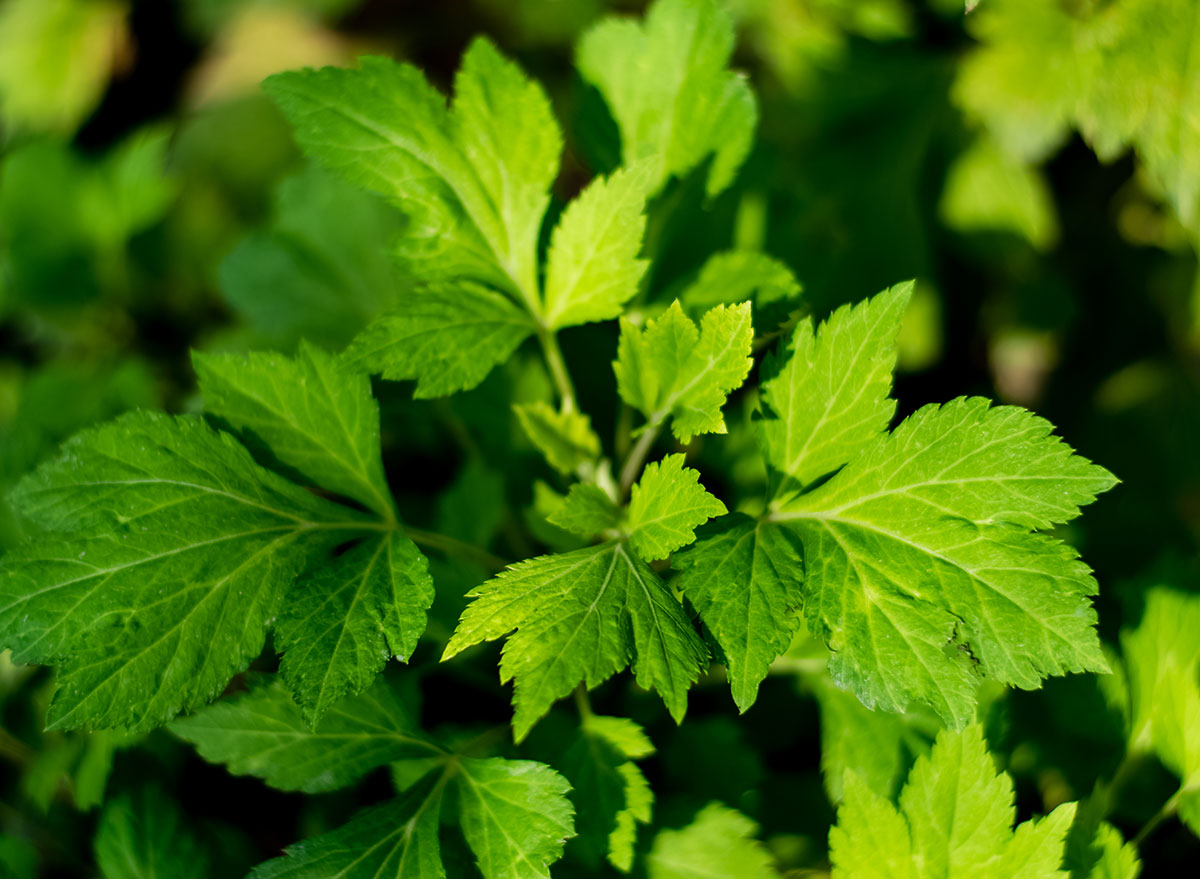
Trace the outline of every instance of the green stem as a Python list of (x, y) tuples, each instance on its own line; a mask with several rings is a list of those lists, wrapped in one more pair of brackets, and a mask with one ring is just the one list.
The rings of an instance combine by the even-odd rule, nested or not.
[(406, 535), (418, 545), (438, 550), (448, 555), (465, 557), (492, 571), (501, 571), (510, 563), (481, 548), (452, 537), (405, 526), (404, 530)]
[(539, 328), (538, 337), (542, 347), (547, 366), (557, 389), (563, 412), (575, 412), (578, 408), (574, 388), (554, 331), (544, 328)]
[(1177, 809), (1182, 789), (1174, 794), (1163, 806), (1141, 829), (1133, 839), (1134, 846), (1140, 849), (1143, 843), (1158, 826), (1165, 820), (1174, 815)]
[(581, 721), (585, 722), (593, 716), (585, 683), (581, 683), (574, 689), (574, 697), (577, 708), (580, 715)]
[(651, 448), (658, 437), (662, 424), (661, 420), (658, 424), (647, 425), (637, 443), (629, 453), (622, 468), (620, 479), (620, 493), (622, 498), (627, 496), (633, 483), (640, 473)]

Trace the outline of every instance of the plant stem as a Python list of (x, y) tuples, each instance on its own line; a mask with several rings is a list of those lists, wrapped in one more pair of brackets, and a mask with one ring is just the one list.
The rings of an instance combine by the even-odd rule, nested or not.
[(1182, 790), (1175, 793), (1163, 806), (1141, 829), (1133, 839), (1134, 846), (1140, 849), (1146, 838), (1165, 820), (1174, 815), (1177, 809)]
[(538, 337), (542, 347), (546, 363), (556, 387), (560, 398), (563, 412), (575, 412), (578, 408), (574, 388), (554, 331), (544, 328), (539, 328)]
[(620, 493), (623, 498), (629, 493), (630, 488), (640, 473), (651, 448), (658, 436), (661, 429), (662, 423), (660, 422), (652, 426), (647, 426), (636, 444), (630, 452), (622, 468), (620, 479)]
[(593, 715), (585, 684), (581, 683), (574, 689), (574, 697), (577, 708), (580, 715), (581, 721), (585, 721), (592, 717)]
[(481, 548), (452, 537), (405, 526), (404, 530), (407, 536), (419, 545), (439, 550), (448, 555), (465, 557), (493, 571), (499, 571), (508, 566), (509, 562)]

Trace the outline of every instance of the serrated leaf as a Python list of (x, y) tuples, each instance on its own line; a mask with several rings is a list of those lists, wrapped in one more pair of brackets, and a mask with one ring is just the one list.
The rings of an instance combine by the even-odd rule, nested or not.
[(1130, 709), (1129, 744), (1132, 752), (1153, 752), (1166, 767), (1181, 778), (1180, 814), (1193, 830), (1200, 836), (1200, 808), (1187, 798), (1200, 788), (1200, 597), (1157, 587), (1148, 592), (1143, 616), (1138, 628), (1121, 632), (1121, 643), (1129, 685)]
[(847, 771), (853, 772), (873, 793), (890, 798), (895, 795), (908, 767), (916, 757), (927, 754), (933, 738), (942, 725), (931, 711), (919, 709), (902, 714), (867, 709), (854, 694), (838, 688), (823, 672), (812, 678), (813, 690), (819, 705), (821, 732), (821, 765), (823, 780), (831, 801), (837, 804), (842, 798), (844, 781)]
[(784, 264), (765, 254), (753, 251), (737, 250), (716, 253), (706, 261), (696, 279), (683, 290), (679, 297), (684, 307), (692, 312), (709, 309), (720, 304), (730, 305), (751, 300), (759, 310), (780, 304), (795, 302), (803, 290), (791, 270)]
[(845, 797), (838, 810), (838, 823), (829, 834), (834, 879), (932, 879), (944, 877), (979, 877), (983, 879), (1064, 879), (1068, 874), (1060, 868), (1066, 835), (1075, 813), (1075, 803), (1064, 804), (1043, 819), (1026, 821), (1014, 828), (1013, 787), (1007, 775), (997, 773), (978, 726), (970, 726), (960, 732), (942, 731), (929, 756), (918, 759), (899, 798), (899, 810), (851, 771), (845, 777)]
[(763, 370), (772, 377), (762, 381), (762, 398), (769, 417), (760, 423), (767, 465), (782, 478), (778, 493), (810, 484), (843, 466), (887, 427), (897, 405), (889, 396), (897, 353), (896, 340), (913, 285), (906, 282), (858, 305), (841, 307), (814, 331), (811, 320), (800, 321), (780, 361), (769, 362)]
[(374, 317), (395, 302), (403, 281), (391, 253), (402, 226), (402, 215), (375, 195), (364, 192), (316, 166), (309, 166), (305, 171), (280, 183), (275, 193), (271, 225), (251, 232), (220, 262), (219, 277), (220, 292), (256, 335), (270, 346), (290, 351), (301, 337), (340, 350)]
[(729, 393), (741, 385), (749, 371), (753, 335), (749, 303), (714, 307), (703, 316), (699, 329), (685, 314), (676, 300), (665, 313), (640, 328), (623, 318), (615, 370), (621, 399), (647, 416), (646, 430), (658, 427), (670, 416), (675, 437), (685, 443), (697, 434), (727, 431), (720, 411)]
[(582, 76), (601, 91), (620, 130), (623, 164), (646, 161), (651, 169), (650, 194), (658, 192), (672, 176), (683, 176), (712, 155), (705, 189), (714, 196), (729, 186), (750, 149), (758, 116), (754, 96), (743, 76), (726, 69), (734, 47), (734, 28), (729, 12), (713, 0), (659, 0), (651, 6), (642, 25), (627, 19), (609, 18), (590, 29), (579, 42), (576, 61)]
[(588, 415), (575, 411), (560, 411), (541, 400), (532, 403), (516, 404), (513, 408), (525, 433), (546, 459), (549, 464), (565, 476), (573, 473), (582, 465), (596, 460), (601, 454), (600, 440), (593, 430)]
[(694, 879), (697, 875), (716, 879), (771, 879), (776, 876), (771, 855), (755, 838), (759, 830), (755, 823), (739, 812), (714, 801), (702, 809), (688, 826), (680, 830), (664, 830), (659, 832), (647, 861), (649, 879)]
[(460, 820), (463, 834), (476, 857), (476, 864), (485, 879), (519, 879), (550, 876), (548, 865), (561, 857), (564, 842), (574, 835), (573, 820), (574, 811), (567, 797), (570, 787), (564, 778), (548, 766), (530, 761), (514, 761), (495, 758), (484, 760), (462, 760), (457, 776)]
[(578, 735), (564, 757), (564, 773), (573, 785), (572, 798), (576, 805), (578, 838), (574, 846), (590, 864), (597, 865), (605, 858), (619, 870), (627, 873), (632, 867), (637, 823), (649, 823), (653, 804), (653, 793), (641, 772), (633, 761), (651, 755), (655, 750), (640, 726), (626, 718), (589, 715), (582, 720)]
[(699, 482), (699, 472), (684, 466), (685, 455), (673, 454), (646, 466), (640, 479), (633, 487), (626, 517), (626, 527), (631, 546), (647, 561), (665, 558), (673, 552), (695, 540), (695, 528), (713, 517), (724, 515), (727, 511), (723, 503), (708, 492)]
[(346, 695), (360, 693), (370, 685), (392, 656), (407, 662), (426, 626), (426, 612), (434, 600), (434, 588), (427, 561), (410, 539), (398, 531), (368, 539), (296, 582), (276, 625), (275, 645), (283, 654), (279, 672), (299, 703), (314, 722)]
[(375, 57), (364, 57), (358, 70), (331, 68), (276, 74), (263, 85), (289, 119), (305, 152), (358, 184), (388, 196), (404, 210), (410, 221), (400, 247), (401, 258), (412, 277), (425, 281), (469, 279), (509, 290), (537, 314), (536, 243), (561, 151), (561, 136), (543, 91), (482, 37), (469, 46), (455, 81), (456, 94), (452, 109), (416, 68)]
[(394, 516), (394, 506), (384, 473), (380, 449), (379, 408), (371, 393), (369, 378), (346, 367), (334, 357), (303, 341), (294, 359), (274, 352), (254, 352), (242, 355), (194, 353), (192, 358), (207, 412), (222, 419), (240, 431), (248, 444), (260, 443), (272, 457), (315, 486), (356, 500), (386, 519)]
[(438, 835), (446, 785), (455, 785), (458, 822), (484, 879), (549, 879), (549, 864), (560, 858), (564, 841), (573, 835), (572, 808), (566, 796), (570, 785), (548, 766), (530, 761), (461, 758), (443, 770), (435, 770), (395, 800), (360, 813), (344, 826), (288, 848), (284, 856), (261, 865), (252, 872), (250, 879), (324, 879), (335, 875), (344, 879), (428, 879), (445, 876)]
[(314, 793), (345, 787), (373, 769), (404, 758), (438, 756), (444, 752), (415, 731), (415, 722), (386, 681), (381, 679), (365, 692), (334, 703), (314, 729), (285, 688), (278, 680), (258, 680), (250, 691), (235, 698), (211, 705), (191, 716), (174, 720), (170, 731), (195, 745), (201, 756), (211, 762), (226, 764), (232, 774), (257, 776), (276, 789)]
[(96, 862), (104, 879), (204, 879), (210, 875), (207, 854), (197, 838), (192, 834), (175, 802), (165, 796), (156, 788), (147, 788), (132, 796), (126, 795), (111, 800), (103, 811), (94, 840)]
[(395, 800), (362, 811), (347, 823), (331, 831), (288, 847), (283, 856), (261, 864), (250, 873), (247, 879), (364, 879), (443, 879), (446, 875), (442, 862), (438, 832), (444, 794), (444, 774), (434, 771)]
[(591, 689), (630, 664), (640, 685), (657, 690), (677, 723), (685, 712), (687, 688), (697, 679), (707, 656), (703, 645), (676, 598), (651, 569), (619, 541), (566, 553), (540, 557), (519, 563), (468, 593), (474, 600), (464, 612), (442, 658), (450, 658), (473, 644), (508, 636), (499, 670), (502, 682), (516, 679), (514, 736), (519, 742), (556, 700), (570, 693), (581, 682)]
[(17, 507), (41, 527), (55, 533), (6, 555), (0, 569), (0, 636), (18, 661), (58, 664), (58, 689), (47, 720), (52, 727), (149, 729), (216, 696), (262, 649), (267, 624), (276, 616), (285, 589), (308, 563), (363, 530), (366, 516), (319, 498), (257, 465), (243, 447), (197, 418), (138, 412), (78, 435), (64, 446), (62, 454), (22, 481), (12, 496)]
[(476, 284), (461, 282), (450, 284), (434, 284), (401, 296), (396, 307), (379, 316), (357, 336), (343, 357), (349, 364), (391, 380), (417, 379), (415, 398), (433, 398), (471, 389), (480, 383), (497, 364), (504, 362), (533, 330), (528, 314), (504, 296)]
[(1087, 875), (1087, 879), (1137, 879), (1141, 873), (1141, 864), (1138, 858), (1137, 846), (1132, 842), (1126, 843), (1117, 829), (1106, 822), (1099, 825), (1095, 838), (1095, 845), (1098, 850), (1098, 858)]
[(561, 505), (546, 518), (549, 523), (586, 539), (591, 539), (609, 530), (616, 529), (620, 524), (620, 512), (610, 497), (599, 486), (589, 483), (574, 483)]
[(696, 544), (672, 558), (672, 568), (680, 573), (677, 584), (722, 649), (733, 697), (740, 711), (746, 711), (756, 700), (759, 684), (766, 677), (771, 661), (786, 651), (799, 624), (804, 570), (802, 549), (792, 529), (736, 513), (714, 521), (699, 532)]
[(619, 317), (625, 302), (634, 296), (648, 263), (638, 258), (645, 227), (644, 205), (646, 194), (646, 176), (640, 168), (618, 170), (608, 177), (595, 179), (567, 206), (554, 231), (547, 259), (544, 322), (553, 329)]
[(1075, 518), (1080, 508), (1116, 483), (1110, 473), (1084, 459), (1051, 433), (1051, 424), (1017, 407), (993, 407), (983, 398), (961, 398), (943, 406), (925, 406), (888, 435), (875, 438), (848, 466), (819, 488), (787, 502), (773, 518), (795, 525), (803, 543), (806, 570), (805, 619), (831, 646), (830, 672), (839, 685), (853, 689), (868, 706), (897, 711), (914, 702), (931, 705), (947, 723), (960, 727), (974, 715), (976, 672), (1009, 685), (1033, 689), (1048, 675), (1107, 668), (1094, 628), (1095, 615), (1088, 600), (1096, 584), (1072, 548), (1034, 531)]

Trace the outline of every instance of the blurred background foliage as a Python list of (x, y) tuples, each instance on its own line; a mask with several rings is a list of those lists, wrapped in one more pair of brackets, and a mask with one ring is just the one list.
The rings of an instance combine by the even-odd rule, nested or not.
[[(919, 287), (901, 339), (900, 417), (928, 402), (979, 393), (1043, 413), (1073, 445), (1124, 480), (1065, 533), (1098, 572), (1102, 634), (1110, 642), (1139, 619), (1146, 586), (1192, 590), (1200, 516), (1200, 318), (1195, 262), (1200, 233), (1200, 80), (1189, 54), (1197, 35), (1195, 0), (729, 0), (739, 28), (738, 66), (748, 73), (760, 99), (759, 139), (735, 186), (709, 202), (699, 173), (672, 186), (650, 209), (651, 305), (681, 294), (709, 254), (730, 249), (729, 283), (753, 270), (760, 306), (772, 297), (769, 253), (801, 279), (803, 307), (817, 316), (912, 276)], [(368, 51), (411, 60), (446, 87), (470, 36), (485, 32), (547, 86), (568, 135), (559, 204), (618, 159), (615, 125), (572, 68), (572, 43), (586, 26), (610, 10), (638, 13), (642, 3), (571, 0), (0, 0), (0, 490), (80, 428), (134, 407), (194, 408), (189, 348), (292, 348), (304, 337), (336, 350), (393, 298), (398, 276), (387, 251), (402, 220), (385, 204), (303, 163), (280, 116), (258, 90), (264, 75), (301, 65), (347, 64)], [(106, 789), (124, 794), (152, 776), (173, 794), (154, 808), (186, 812), (186, 832), (208, 846), (210, 876), (235, 875), (297, 838), (328, 827), (386, 791), (386, 778), (350, 792), (301, 799), (207, 766), (162, 730), (133, 744), (119, 735), (40, 732), (49, 677), (0, 659), (0, 877), (97, 875), (91, 840), (98, 823), (118, 833), (125, 799), (99, 813)], [(596, 701), (646, 723), (660, 753), (645, 765), (658, 797), (656, 824), (678, 827), (704, 802), (717, 798), (756, 818), (778, 864), (800, 876), (823, 868), (831, 807), (818, 770), (822, 760), (867, 765), (881, 784), (896, 783), (937, 726), (928, 716), (873, 716), (824, 681), (819, 653), (800, 643), (780, 664), (752, 712), (737, 718), (722, 687), (699, 688), (687, 723), (677, 729), (627, 683), (609, 682)], [(538, 515), (554, 485), (509, 416), (510, 403), (549, 396), (548, 380), (534, 357), (521, 354), (474, 391), (441, 401), (413, 402), (409, 385), (380, 384), (386, 458), (405, 518), (517, 558), (571, 543)], [(989, 732), (1016, 780), (1023, 815), (1095, 792), (1124, 754), (1123, 720), (1102, 680), (1078, 676), (990, 701)], [(419, 670), (429, 723), (454, 726), (509, 714), (490, 669), (439, 669), (430, 650)], [(750, 427), (751, 393), (730, 403), (730, 433), (692, 446), (711, 489), (734, 501), (760, 480)], [(568, 330), (567, 357), (599, 430), (612, 433), (614, 326)], [(1171, 774), (1147, 757), (1123, 782), (1111, 820), (1131, 837), (1175, 789)], [(466, 561), (434, 560), (440, 593), (429, 638), (445, 638), (462, 606), (458, 596), (485, 575)], [(1200, 859), (1200, 845), (1176, 822), (1164, 822), (1145, 851), (1146, 876), (1171, 875)], [(14, 545), (22, 530), (0, 501), (0, 548)], [(533, 737), (553, 740), (554, 714)]]

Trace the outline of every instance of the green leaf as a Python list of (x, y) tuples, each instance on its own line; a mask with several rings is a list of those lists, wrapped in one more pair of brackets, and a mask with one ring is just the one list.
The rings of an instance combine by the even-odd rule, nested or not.
[(225, 298), (267, 346), (291, 350), (301, 337), (340, 350), (373, 318), (395, 302), (402, 280), (390, 251), (400, 233), (401, 217), (397, 211), (377, 197), (353, 187), (316, 166), (283, 181), (276, 190), (271, 224), (244, 237), (221, 263), (219, 273), (220, 289)]
[(854, 695), (836, 686), (823, 671), (812, 676), (812, 685), (819, 705), (821, 729), (821, 766), (824, 783), (832, 803), (842, 800), (844, 778), (848, 770), (856, 774), (871, 791), (886, 797), (894, 797), (913, 759), (928, 753), (932, 741), (941, 724), (931, 711), (919, 710), (898, 714), (868, 709)]
[(793, 531), (781, 525), (735, 513), (717, 520), (700, 530), (696, 544), (672, 558), (672, 568), (680, 573), (677, 584), (722, 649), (734, 702), (743, 713), (754, 703), (760, 682), (766, 677), (770, 664), (787, 649), (800, 623), (801, 592), (803, 581), (803, 551)]
[(250, 873), (247, 879), (422, 879), (444, 879), (438, 832), (446, 775), (434, 771), (395, 800), (360, 812), (346, 824), (331, 831), (288, 847), (283, 856), (261, 864)]
[(978, 726), (970, 726), (960, 732), (942, 731), (929, 756), (918, 759), (899, 798), (899, 810), (888, 799), (872, 791), (865, 781), (851, 771), (845, 776), (845, 797), (838, 810), (837, 824), (829, 834), (834, 879), (936, 879), (967, 875), (981, 879), (1067, 879), (1061, 867), (1065, 838), (1075, 814), (1076, 803), (1063, 804), (1043, 819), (1027, 821), (1014, 828), (1013, 784), (1007, 775), (997, 773)]
[(539, 401), (514, 405), (514, 410), (525, 433), (546, 459), (549, 464), (564, 475), (571, 475), (581, 466), (595, 461), (601, 455), (601, 446), (599, 438), (593, 430), (588, 415), (575, 411), (558, 411), (545, 402)]
[(830, 672), (839, 685), (853, 689), (868, 706), (899, 712), (914, 702), (931, 705), (947, 723), (960, 727), (973, 717), (977, 672), (1008, 685), (1034, 689), (1048, 675), (1107, 668), (1094, 628), (1095, 614), (1087, 598), (1097, 590), (1090, 572), (1070, 547), (1034, 531), (1072, 519), (1101, 492), (1116, 484), (1110, 473), (1084, 459), (1051, 433), (1051, 424), (1017, 407), (992, 407), (984, 398), (961, 398), (945, 405), (923, 407), (888, 435), (877, 437), (842, 471), (815, 490), (787, 502), (773, 518), (796, 526), (805, 550), (805, 619), (831, 646)]
[(402, 295), (396, 307), (377, 318), (356, 337), (344, 356), (349, 364), (391, 380), (417, 379), (414, 396), (420, 399), (444, 396), (477, 386), (497, 364), (504, 362), (534, 329), (528, 315), (509, 299), (480, 285), (464, 282), (436, 284)]
[(563, 845), (573, 834), (572, 808), (566, 796), (570, 785), (548, 766), (530, 761), (459, 758), (444, 769), (433, 771), (396, 800), (362, 812), (343, 827), (288, 848), (284, 856), (256, 867), (249, 879), (326, 879), (332, 875), (347, 879), (433, 879), (445, 876), (438, 835), (446, 784), (453, 784), (457, 795), (458, 823), (484, 879), (549, 879), (549, 864), (561, 857)]
[(1138, 628), (1122, 632), (1120, 639), (1128, 678), (1130, 705), (1129, 745), (1132, 752), (1153, 752), (1166, 767), (1181, 778), (1180, 816), (1200, 835), (1200, 810), (1186, 800), (1200, 790), (1200, 597), (1157, 587), (1147, 593), (1144, 613)]
[(609, 18), (584, 34), (577, 48), (577, 65), (583, 77), (603, 94), (620, 132), (623, 164), (646, 161), (651, 171), (649, 193), (657, 193), (672, 176), (683, 176), (712, 155), (705, 189), (713, 196), (729, 186), (752, 146), (757, 116), (755, 99), (744, 77), (727, 69), (734, 46), (734, 31), (729, 12), (714, 0), (660, 0), (652, 5), (642, 25), (627, 19)]
[(771, 377), (762, 381), (762, 398), (769, 417), (760, 425), (768, 466), (784, 479), (779, 490), (808, 485), (841, 467), (886, 429), (897, 405), (889, 396), (897, 354), (896, 339), (913, 284), (906, 282), (858, 305), (841, 307), (815, 331), (809, 318), (798, 324), (781, 360), (769, 362), (764, 369)]
[(716, 879), (771, 879), (777, 875), (769, 852), (755, 840), (759, 827), (743, 814), (714, 801), (704, 807), (687, 827), (680, 830), (662, 830), (657, 836), (647, 862), (649, 879), (693, 879), (699, 875)]
[(554, 231), (547, 260), (544, 322), (552, 329), (620, 317), (624, 303), (634, 296), (648, 263), (638, 258), (645, 227), (644, 207), (646, 180), (641, 168), (619, 170), (607, 178), (597, 178), (567, 207)]
[(185, 818), (174, 801), (166, 797), (156, 788), (147, 788), (132, 796), (122, 796), (112, 800), (105, 806), (94, 840), (96, 862), (104, 879), (203, 879), (210, 875), (207, 853), (185, 822)]
[(564, 773), (573, 785), (572, 798), (576, 805), (578, 838), (573, 845), (591, 865), (598, 865), (604, 857), (619, 870), (627, 873), (632, 867), (637, 824), (650, 822), (654, 796), (641, 772), (633, 761), (654, 754), (654, 748), (640, 726), (626, 718), (588, 715), (582, 721), (578, 735), (564, 757)]
[(0, 116), (10, 131), (48, 131), (69, 136), (99, 103), (115, 65), (117, 48), (126, 37), (126, 6), (119, 2), (86, 2), (82, 0), (9, 0), (0, 13)]
[(394, 506), (383, 469), (380, 447), (379, 409), (366, 376), (349, 370), (332, 356), (303, 341), (294, 359), (274, 352), (256, 352), (242, 355), (194, 353), (192, 358), (207, 412), (224, 420), (240, 432), (249, 445), (262, 444), (275, 459), (316, 487), (356, 500), (383, 517), (393, 518)]
[(464, 837), (475, 855), (478, 868), (486, 879), (522, 879), (526, 877), (550, 877), (548, 865), (561, 857), (564, 843), (574, 835), (572, 806), (567, 797), (570, 787), (566, 780), (548, 766), (530, 761), (513, 761), (494, 758), (485, 760), (462, 760), (456, 779), (458, 784), (460, 823)]
[(1141, 873), (1141, 865), (1137, 856), (1137, 847), (1133, 842), (1126, 843), (1117, 829), (1104, 821), (1099, 827), (1095, 837), (1095, 845), (1098, 850), (1098, 858), (1088, 874), (1088, 879), (1137, 879)]
[(332, 706), (313, 729), (280, 681), (258, 680), (248, 693), (211, 705), (191, 716), (174, 720), (169, 729), (194, 745), (205, 760), (225, 764), (234, 775), (252, 775), (281, 790), (314, 793), (348, 786), (373, 769), (404, 758), (438, 756), (443, 751), (415, 731), (415, 722), (386, 681), (382, 679), (364, 693), (346, 698)]
[(684, 466), (685, 455), (673, 454), (647, 465), (638, 483), (633, 486), (626, 521), (630, 544), (647, 561), (665, 558), (673, 552), (695, 540), (695, 528), (715, 516), (724, 515), (727, 511), (723, 503), (708, 492), (699, 482), (699, 472)]
[(376, 57), (364, 57), (358, 70), (331, 68), (275, 74), (263, 86), (288, 117), (305, 152), (355, 183), (389, 197), (405, 211), (410, 221), (399, 250), (407, 272), (419, 281), (474, 280), (510, 291), (538, 314), (536, 243), (561, 151), (561, 136), (543, 91), (482, 37), (470, 44), (455, 82), (456, 96), (452, 110), (417, 68)]
[(434, 600), (434, 588), (427, 561), (410, 539), (397, 532), (367, 539), (319, 569), (301, 578), (291, 591), (276, 626), (275, 645), (283, 654), (280, 666), (281, 676), (313, 722), (347, 694), (357, 694), (369, 687), (391, 656), (408, 661), (426, 624), (426, 612)]
[(686, 691), (697, 679), (707, 658), (705, 649), (677, 599), (650, 568), (618, 541), (567, 553), (539, 557), (519, 563), (468, 593), (475, 600), (466, 608), (442, 658), (450, 658), (473, 644), (508, 636), (500, 666), (501, 682), (516, 681), (514, 735), (519, 742), (556, 700), (570, 693), (581, 682), (591, 689), (631, 663), (639, 685), (657, 690), (677, 723), (686, 710)]
[(548, 523), (590, 540), (606, 531), (618, 528), (620, 524), (620, 512), (610, 497), (596, 484), (579, 482), (572, 485), (564, 501), (547, 519)]
[(679, 298), (683, 306), (690, 312), (703, 311), (721, 304), (730, 305), (751, 300), (759, 311), (773, 306), (794, 303), (800, 296), (803, 289), (788, 266), (766, 255), (755, 251), (737, 250), (713, 254), (705, 263), (696, 279), (684, 289)]
[(674, 434), (682, 443), (701, 433), (723, 433), (727, 430), (720, 410), (730, 392), (741, 385), (749, 371), (753, 334), (750, 304), (714, 307), (703, 316), (698, 330), (676, 300), (666, 312), (640, 329), (627, 319), (622, 319), (617, 361), (613, 362), (621, 398), (647, 417), (646, 429), (656, 428), (671, 416)]
[(62, 454), (22, 481), (12, 496), (19, 511), (53, 534), (6, 555), (0, 568), (0, 636), (17, 661), (58, 664), (58, 689), (48, 717), (50, 727), (149, 729), (218, 695), (263, 647), (266, 625), (277, 616), (284, 590), (312, 560), (369, 526), (362, 514), (328, 502), (258, 466), (243, 447), (197, 418), (138, 412), (77, 435), (64, 446)]

